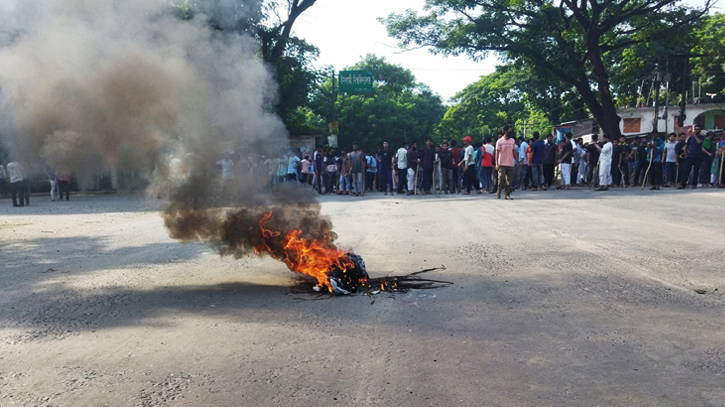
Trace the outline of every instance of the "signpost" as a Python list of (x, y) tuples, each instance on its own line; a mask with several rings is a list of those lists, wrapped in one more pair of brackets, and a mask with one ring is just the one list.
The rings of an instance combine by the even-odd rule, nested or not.
[(369, 93), (373, 91), (373, 74), (371, 71), (361, 70), (357, 70), (353, 71), (340, 71), (339, 76), (339, 91), (347, 93)]

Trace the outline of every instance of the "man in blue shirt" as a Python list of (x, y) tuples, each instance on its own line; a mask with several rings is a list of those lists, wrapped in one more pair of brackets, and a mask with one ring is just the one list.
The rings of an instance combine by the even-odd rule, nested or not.
[(694, 175), (690, 186), (695, 189), (697, 185), (700, 168), (702, 161), (702, 143), (705, 137), (701, 136), (702, 127), (699, 125), (695, 125), (695, 129), (694, 134), (688, 137), (686, 141), (686, 151), (687, 157), (685, 161), (685, 168), (684, 168), (678, 189), (685, 189), (691, 171), (694, 165)]
[(646, 149), (648, 165), (650, 166), (650, 181), (652, 186), (650, 190), (660, 190), (662, 171), (662, 156), (664, 149), (664, 143), (657, 133), (653, 132), (652, 137)]

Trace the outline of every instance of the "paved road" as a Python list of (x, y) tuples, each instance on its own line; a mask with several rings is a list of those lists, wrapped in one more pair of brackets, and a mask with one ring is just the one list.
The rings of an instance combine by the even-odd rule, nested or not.
[(722, 215), (725, 191), (625, 191), (596, 194), (590, 191), (517, 193), (512, 203), (479, 196), (323, 198), (323, 211), (333, 217), (340, 243), (363, 255), (372, 276), (403, 273), (443, 264), (448, 268), (431, 276), (456, 283), (440, 290), (378, 295), (373, 305), (368, 297), (318, 297), (298, 290), (299, 280), (280, 263), (261, 258), (222, 259), (205, 244), (180, 244), (167, 237), (155, 205), (134, 197), (81, 196), (70, 202), (52, 203), (35, 198), (30, 208), (10, 208), (7, 200), (0, 201), (0, 406), (429, 406), (725, 406), (725, 221)]

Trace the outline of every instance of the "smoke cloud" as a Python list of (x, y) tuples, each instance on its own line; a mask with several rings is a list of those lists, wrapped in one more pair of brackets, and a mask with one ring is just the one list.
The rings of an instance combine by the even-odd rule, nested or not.
[[(244, 256), (252, 253), (262, 240), (258, 221), (271, 212), (268, 227), (283, 231), (301, 229), (301, 236), (334, 248), (331, 225), (308, 190), (281, 187), (272, 193), (268, 184), (270, 172), (262, 157), (279, 156), (280, 147), (288, 146), (286, 128), (272, 112), (276, 87), (266, 67), (256, 55), (259, 45), (250, 37), (215, 28), (236, 27), (257, 16), (260, 1), (203, 1), (191, 18), (182, 18), (173, 3), (145, 0), (66, 0), (0, 1), (0, 131), (13, 157), (30, 168), (58, 167), (84, 180), (99, 171), (135, 169), (149, 178), (148, 195), (169, 200), (163, 218), (171, 236), (182, 241), (208, 240), (224, 255)], [(216, 162), (228, 152), (235, 153), (235, 180), (222, 183)]]
[[(257, 44), (250, 38), (237, 34), (225, 34), (210, 29), (207, 15), (197, 12), (192, 20), (181, 20), (171, 4), (145, 0), (102, 1), (80, 0), (39, 0), (34, 2), (6, 1), (1, 3), (2, 25), (0, 56), (1, 130), (11, 151), (29, 165), (60, 165), (81, 176), (109, 167), (145, 169), (150, 173), (165, 154), (180, 156), (191, 153), (211, 159), (231, 150), (240, 151), (252, 145), (280, 146), (286, 144), (286, 132), (280, 119), (269, 113), (276, 87), (262, 62), (255, 58)], [(220, 15), (224, 2), (211, 2), (213, 11)]]

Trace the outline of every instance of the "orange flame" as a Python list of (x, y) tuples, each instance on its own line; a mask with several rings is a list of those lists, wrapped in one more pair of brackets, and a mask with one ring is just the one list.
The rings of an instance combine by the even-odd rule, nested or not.
[(276, 259), (284, 261), (292, 271), (316, 278), (319, 286), (324, 286), (332, 293), (332, 288), (328, 280), (328, 274), (334, 266), (344, 271), (354, 266), (353, 262), (346, 256), (347, 252), (337, 248), (332, 243), (314, 240), (309, 240), (299, 236), (303, 231), (296, 229), (292, 229), (282, 236), (282, 232), (266, 229), (265, 224), (271, 218), (272, 214), (267, 212), (258, 223), (261, 230), (262, 242), (255, 246), (255, 252), (259, 254), (267, 253)]

